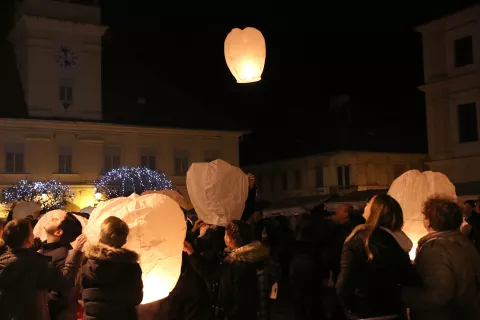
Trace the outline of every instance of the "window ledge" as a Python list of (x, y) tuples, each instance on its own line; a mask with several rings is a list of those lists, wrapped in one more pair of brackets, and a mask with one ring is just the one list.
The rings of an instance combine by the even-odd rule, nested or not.
[(79, 175), (79, 173), (75, 172), (66, 173), (54, 172), (53, 175)]
[(1, 174), (8, 175), (28, 175), (31, 173), (25, 172), (4, 172)]

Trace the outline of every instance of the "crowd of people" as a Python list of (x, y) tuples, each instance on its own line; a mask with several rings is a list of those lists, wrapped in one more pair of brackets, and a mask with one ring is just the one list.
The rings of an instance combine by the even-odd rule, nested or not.
[[(251, 203), (241, 220), (233, 220), (225, 226), (208, 225), (202, 221), (186, 215), (187, 233), (185, 241), (181, 274), (176, 286), (167, 298), (152, 304), (158, 309), (151, 319), (194, 320), (237, 320), (242, 319), (271, 320), (274, 300), (291, 303), (297, 320), (322, 319), (406, 319), (421, 320), (480, 319), (480, 256), (478, 252), (480, 233), (480, 201), (461, 204), (444, 197), (432, 197), (425, 202), (423, 208), (424, 224), (428, 234), (419, 241), (415, 261), (410, 261), (409, 252), (414, 245), (402, 230), (404, 221), (401, 205), (387, 194), (378, 194), (367, 201), (364, 210), (359, 210), (345, 203), (332, 215), (321, 209), (290, 217), (280, 216), (264, 217), (261, 211), (254, 211)], [(0, 320), (95, 319), (148, 319), (144, 312), (150, 305), (140, 305), (143, 298), (142, 272), (137, 254), (124, 248), (129, 231), (127, 224), (119, 218), (109, 217), (102, 223), (98, 245), (86, 245), (81, 225), (73, 214), (59, 211), (45, 227), (47, 240), (42, 242), (34, 238), (32, 219), (14, 219), (1, 228), (0, 254)], [(334, 303), (327, 303), (328, 291), (335, 291)]]

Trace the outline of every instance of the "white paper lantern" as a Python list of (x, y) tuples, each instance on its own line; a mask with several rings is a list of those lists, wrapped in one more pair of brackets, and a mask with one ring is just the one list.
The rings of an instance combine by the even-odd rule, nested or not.
[(196, 212), (199, 218), (206, 223), (215, 225), (224, 226), (232, 220), (236, 220), (240, 219), (245, 207), (245, 202), (248, 196), (248, 177), (240, 168), (233, 166), (222, 160), (216, 160), (208, 163), (193, 163), (188, 170), (186, 180), (187, 187), (190, 198)]
[(415, 257), (418, 240), (427, 234), (423, 221), (422, 209), (425, 202), (429, 197), (436, 195), (443, 195), (452, 199), (456, 199), (455, 187), (444, 174), (437, 172), (427, 171), (423, 173), (417, 170), (411, 170), (404, 173), (393, 182), (388, 192), (388, 194), (397, 200), (401, 206), (404, 216), (404, 225), (403, 230), (412, 241), (414, 245), (410, 253), (412, 261)]
[(33, 202), (22, 201), (15, 205), (14, 209), (13, 210), (13, 218), (16, 219), (25, 218), (30, 215), (34, 215), (35, 213), (40, 211), (42, 210), (40, 206), (37, 203)]
[(142, 193), (141, 195), (152, 194), (154, 193), (163, 194), (170, 197), (178, 203), (180, 207), (186, 210), (189, 210), (193, 208), (190, 202), (189, 204), (185, 199), (178, 191), (174, 190), (150, 190)]
[(226, 37), (224, 45), (224, 51), (226, 62), (231, 72), (236, 79), (238, 83), (248, 83), (260, 81), (262, 73), (264, 68), (266, 55), (266, 47), (265, 40), (261, 32), (254, 28), (248, 27), (242, 30), (235, 27)]
[(140, 265), (142, 269), (143, 290), (144, 294), (142, 304), (153, 302), (167, 297), (176, 284), (180, 275), (181, 270), (183, 246), (186, 233), (186, 224), (182, 210), (174, 200), (162, 194), (153, 193), (140, 196), (135, 194), (128, 197), (121, 197), (100, 203), (91, 214), (85, 232), (89, 245), (97, 243), (100, 236), (100, 227), (104, 220), (111, 216), (115, 216), (126, 222), (130, 230), (125, 248), (137, 252), (140, 257)]
[[(60, 210), (51, 210), (53, 211), (49, 211), (42, 216), (40, 218), (35, 226), (33, 231), (34, 235), (34, 236), (39, 238), (43, 241), (47, 241), (47, 234), (45, 230), (45, 226), (51, 221), (53, 216), (57, 213), (59, 213), (57, 212), (66, 213), (66, 211)], [(81, 224), (84, 229), (88, 221), (86, 218), (75, 214), (72, 214), (79, 220)], [(76, 246), (76, 239), (75, 241), (71, 243), (71, 246), (74, 247)]]

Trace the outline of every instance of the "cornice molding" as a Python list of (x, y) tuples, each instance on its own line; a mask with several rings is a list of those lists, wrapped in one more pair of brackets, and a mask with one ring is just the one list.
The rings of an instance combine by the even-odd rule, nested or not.
[(17, 23), (17, 25), (22, 25), (29, 29), (41, 29), (51, 31), (71, 33), (75, 33), (88, 34), (86, 35), (101, 37), (105, 33), (108, 28), (107, 26), (91, 24), (80, 23), (64, 20), (60, 20), (56, 19), (37, 16), (27, 15), (23, 15)]
[(85, 122), (77, 121), (44, 120), (36, 119), (16, 119), (0, 118), (0, 128), (6, 128), (30, 130), (61, 131), (74, 132), (78, 133), (82, 132), (87, 133), (120, 134), (130, 133), (148, 135), (167, 135), (190, 136), (217, 137), (238, 138), (248, 132), (244, 131), (231, 131), (209, 130), (177, 128), (157, 127), (148, 127), (128, 125), (122, 125), (106, 123)]

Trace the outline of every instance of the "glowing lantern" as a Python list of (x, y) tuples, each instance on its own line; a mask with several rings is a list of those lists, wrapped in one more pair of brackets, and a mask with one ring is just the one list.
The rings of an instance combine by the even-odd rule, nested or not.
[(194, 207), (187, 201), (185, 199), (178, 191), (174, 190), (150, 190), (142, 193), (141, 195), (151, 194), (154, 193), (163, 194), (170, 197), (178, 203), (180, 207), (186, 210), (190, 210)]
[(450, 198), (456, 199), (455, 187), (444, 174), (437, 172), (427, 171), (423, 173), (417, 170), (412, 170), (404, 173), (393, 182), (388, 192), (388, 194), (397, 200), (401, 206), (404, 216), (404, 225), (403, 230), (412, 241), (414, 245), (410, 253), (411, 260), (414, 260), (419, 239), (427, 234), (423, 221), (422, 209), (425, 202), (429, 197), (436, 195), (444, 195)]
[[(66, 213), (66, 211), (62, 210), (51, 210), (53, 211), (49, 211), (42, 216), (40, 218), (35, 226), (33, 231), (34, 235), (34, 236), (39, 238), (43, 241), (47, 241), (47, 234), (45, 230), (45, 226), (50, 222), (55, 214), (60, 213)], [(88, 221), (86, 218), (75, 214), (72, 214), (79, 220), (81, 224), (84, 229)], [(76, 241), (75, 241), (71, 243), (72, 247), (75, 247), (76, 243)]]
[(121, 197), (102, 202), (91, 214), (85, 232), (89, 245), (97, 243), (100, 235), (100, 226), (107, 217), (114, 216), (120, 218), (128, 224), (130, 231), (125, 248), (137, 252), (140, 257), (140, 265), (142, 269), (143, 290), (144, 294), (142, 304), (153, 302), (167, 297), (176, 284), (181, 272), (182, 254), (186, 231), (186, 224), (183, 212), (177, 203), (167, 195), (155, 193), (140, 196), (135, 194), (128, 197)]
[(224, 45), (224, 51), (226, 62), (231, 72), (236, 79), (238, 83), (248, 83), (260, 81), (264, 67), (266, 55), (266, 47), (265, 40), (261, 32), (254, 28), (249, 27), (242, 30), (237, 28), (233, 29), (226, 37)]
[(199, 218), (208, 224), (224, 226), (230, 221), (236, 219), (240, 219), (245, 207), (245, 202), (248, 196), (248, 177), (240, 168), (232, 166), (223, 160), (216, 160), (209, 163), (193, 163), (187, 173), (186, 182), (189, 195), (194, 208)]

